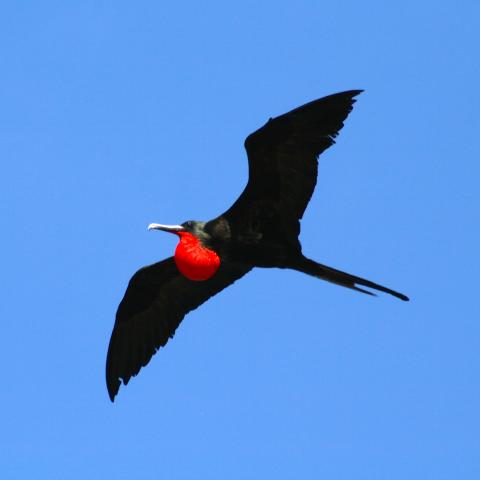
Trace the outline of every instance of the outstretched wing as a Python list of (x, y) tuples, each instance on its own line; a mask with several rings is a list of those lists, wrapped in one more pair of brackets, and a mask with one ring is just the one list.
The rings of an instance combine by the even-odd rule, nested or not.
[(190, 280), (180, 274), (172, 256), (160, 262), (140, 269), (131, 279), (124, 296), (118, 308), (108, 350), (106, 365), (106, 379), (108, 392), (112, 402), (119, 390), (122, 379), (125, 384), (140, 371), (141, 367), (146, 366), (158, 349), (167, 343), (186, 314), (246, 274), (250, 268), (223, 262), (215, 275), (210, 280), (198, 282)]
[(245, 144), (249, 165), (249, 178), (246, 188), (232, 206), (224, 215), (232, 224), (246, 222), (245, 217), (250, 217), (258, 212), (268, 211), (277, 217), (281, 214), (281, 218), (274, 219), (282, 222), (286, 228), (292, 228), (299, 233), (299, 221), (302, 217), (316, 185), (317, 173), (317, 159), (320, 154), (334, 143), (335, 138), (352, 108), (355, 98), (362, 90), (353, 90), (331, 95), (314, 101), (297, 108), (285, 114), (269, 120), (264, 126), (247, 137)]

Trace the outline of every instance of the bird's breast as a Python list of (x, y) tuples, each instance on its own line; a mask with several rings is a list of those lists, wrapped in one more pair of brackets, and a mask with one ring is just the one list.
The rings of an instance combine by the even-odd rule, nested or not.
[(180, 241), (176, 248), (174, 257), (177, 268), (184, 276), (191, 280), (198, 281), (207, 280), (215, 274), (220, 266), (220, 259), (216, 252), (203, 246), (195, 236), (189, 233), (185, 233), (180, 236)]

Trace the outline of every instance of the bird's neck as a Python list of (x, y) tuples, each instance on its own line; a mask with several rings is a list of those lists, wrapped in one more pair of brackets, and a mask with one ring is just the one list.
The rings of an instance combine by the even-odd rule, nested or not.
[(180, 241), (176, 248), (174, 257), (177, 267), (182, 274), (189, 279), (197, 281), (207, 280), (213, 276), (217, 271), (220, 265), (220, 259), (216, 252), (203, 246), (198, 238), (194, 235), (188, 232), (179, 232)]

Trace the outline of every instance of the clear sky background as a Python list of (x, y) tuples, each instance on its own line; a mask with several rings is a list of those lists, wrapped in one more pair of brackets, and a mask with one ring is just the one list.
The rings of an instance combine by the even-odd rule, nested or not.
[[(0, 9), (1, 308), (0, 473), (1, 479), (314, 479), (480, 479), (480, 417), (479, 206), (480, 4), (476, 1), (348, 1), (136, 2), (81, 1), (4, 2)], [(104, 361), (115, 313), (131, 274), (141, 266), (173, 254), (175, 237), (145, 230), (149, 222), (173, 223), (214, 217), (226, 209), (242, 190), (248, 174), (243, 139), (268, 119), (323, 95), (354, 88), (365, 88), (335, 145), (321, 156), (317, 189), (302, 222), (303, 252), (321, 262), (387, 285), (411, 296), (410, 304), (385, 295), (372, 298), (294, 272), (258, 269), (186, 317), (173, 341), (110, 404), (104, 382)]]

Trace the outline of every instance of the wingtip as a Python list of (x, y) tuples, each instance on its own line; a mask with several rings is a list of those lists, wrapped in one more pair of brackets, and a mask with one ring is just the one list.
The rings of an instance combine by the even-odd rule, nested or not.
[(365, 91), (362, 89), (353, 89), (351, 90), (341, 91), (320, 99), (318, 100), (328, 99), (330, 98), (342, 101), (346, 101), (350, 103), (352, 106), (358, 100), (354, 97), (356, 97)]
[(352, 90), (347, 93), (349, 93), (351, 97), (353, 102), (356, 102), (355, 96), (356, 97), (364, 92), (364, 89), (355, 89), (357, 90)]
[(362, 89), (352, 89), (350, 90), (342, 91), (332, 95), (347, 95), (353, 97), (358, 95), (364, 92), (366, 90)]
[(118, 393), (121, 384), (120, 380), (114, 381), (109, 381), (107, 378), (107, 389), (109, 398), (112, 403), (114, 403), (115, 398)]

